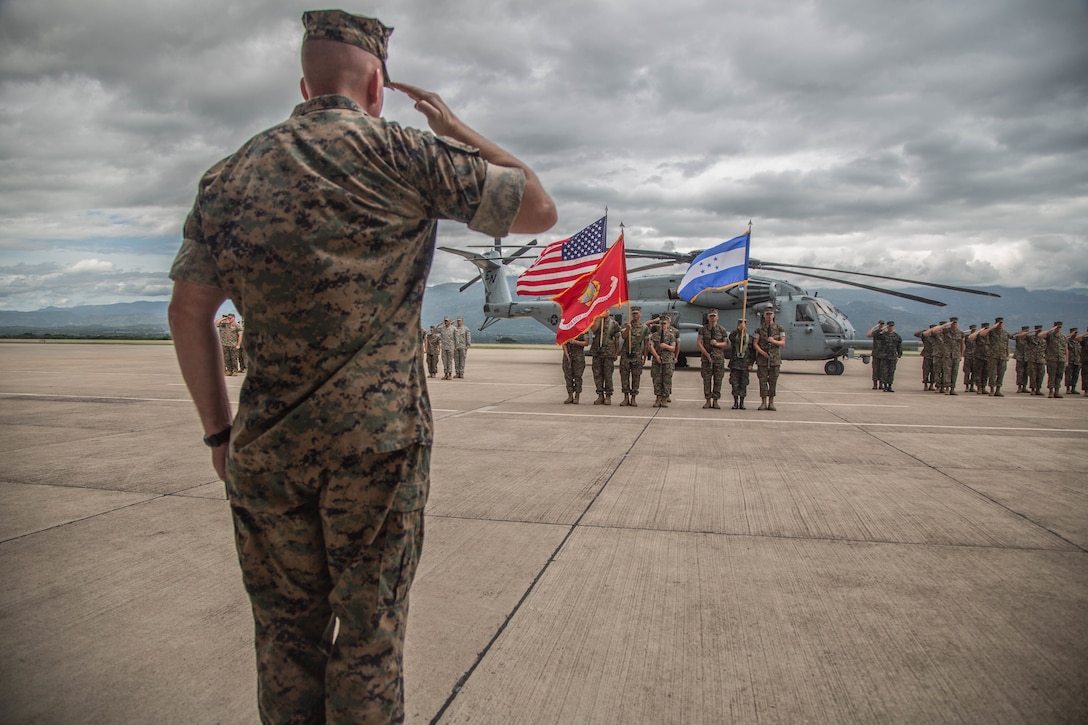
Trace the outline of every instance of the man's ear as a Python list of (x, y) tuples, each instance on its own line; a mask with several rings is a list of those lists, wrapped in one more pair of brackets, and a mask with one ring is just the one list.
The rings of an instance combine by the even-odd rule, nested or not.
[(303, 99), (306, 101), (310, 100), (310, 98), (304, 77), (300, 79), (299, 85), (300, 87), (300, 91)]
[(368, 111), (375, 116), (380, 116), (384, 102), (384, 74), (380, 67), (374, 69), (370, 75), (367, 90)]

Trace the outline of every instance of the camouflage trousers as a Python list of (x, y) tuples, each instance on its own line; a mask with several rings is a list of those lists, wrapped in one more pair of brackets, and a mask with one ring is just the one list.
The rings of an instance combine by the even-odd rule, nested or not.
[(427, 352), (427, 363), (428, 373), (431, 375), (437, 375), (440, 354), (437, 352)]
[(615, 364), (615, 358), (611, 356), (601, 353), (593, 354), (592, 361), (592, 371), (595, 387), (595, 391), (599, 394), (611, 396), (613, 392), (613, 379)]
[(1046, 367), (1044, 362), (1027, 361), (1026, 382), (1030, 390), (1041, 390), (1043, 383)]
[(240, 361), (238, 348), (224, 345), (222, 348), (225, 372), (230, 373), (236, 373), (240, 368), (239, 363)]
[(878, 367), (880, 379), (887, 387), (892, 387), (898, 362), (898, 358), (880, 358), (873, 361)]
[(947, 374), (944, 364), (945, 358), (941, 357), (935, 357), (931, 359), (932, 371), (932, 378), (933, 386), (938, 389), (947, 387)]
[(974, 364), (974, 379), (976, 388), (985, 389), (989, 383), (991, 362), (988, 358), (976, 358)]
[(703, 383), (704, 398), (711, 398), (717, 401), (721, 396), (721, 388), (725, 373), (725, 363), (724, 359), (718, 359), (708, 360), (704, 354), (701, 358), (701, 375)]
[(932, 357), (922, 357), (922, 381), (924, 385), (927, 385), (935, 382), (934, 375), (934, 361)]
[(443, 372), (445, 376), (449, 376), (453, 374), (453, 364), (454, 350), (443, 348), (441, 352), (443, 367)]
[(655, 396), (667, 397), (671, 396), (673, 376), (675, 364), (674, 362), (663, 362), (659, 363), (655, 360), (651, 362), (651, 377), (653, 384)]
[(766, 364), (762, 359), (757, 362), (756, 370), (759, 383), (761, 397), (775, 397), (778, 377), (780, 372), (780, 365), (772, 365)]
[(1047, 381), (1047, 390), (1060, 391), (1064, 378), (1064, 373), (1066, 365), (1066, 360), (1051, 361), (1049, 359), (1046, 363)]
[(580, 395), (582, 391), (585, 366), (585, 359), (584, 355), (573, 356), (569, 358), (564, 354), (562, 362), (562, 368), (566, 386), (566, 390), (568, 394), (576, 393)]
[(1067, 365), (1065, 375), (1065, 386), (1069, 388), (1075, 388), (1079, 377), (1081, 368), (1080, 364), (1075, 364), (1071, 363)]
[(940, 359), (940, 366), (941, 370), (939, 378), (939, 387), (948, 388), (953, 388), (956, 386), (960, 370), (960, 358), (955, 358), (945, 357)]
[(1027, 370), (1028, 366), (1025, 360), (1016, 359), (1015, 362), (1015, 369), (1016, 385), (1019, 387), (1023, 387), (1027, 385)]
[(284, 472), (249, 474), (228, 463), (227, 492), (232, 511), (237, 552), (254, 619), (260, 717), (265, 723), (367, 723), (401, 721), (404, 716), (403, 648), (408, 612), (408, 594), (419, 561), (424, 535), (423, 511), (429, 488), (430, 446), (417, 445), (403, 450), (343, 460), (325, 467), (301, 465)]
[(454, 351), (455, 373), (459, 376), (464, 376), (465, 364), (467, 356), (467, 348), (456, 348)]
[(729, 378), (731, 389), (732, 396), (746, 397), (750, 376), (749, 370), (745, 368), (738, 369), (730, 368), (729, 373)]
[(1002, 387), (1007, 367), (1007, 358), (1002, 358), (998, 359), (990, 359), (987, 365), (987, 378), (989, 386), (993, 388), (998, 388)]
[(643, 370), (643, 360), (640, 354), (629, 356), (625, 354), (621, 354), (619, 361), (619, 368), (621, 391), (626, 394), (632, 394), (637, 395), (639, 392), (640, 381)]

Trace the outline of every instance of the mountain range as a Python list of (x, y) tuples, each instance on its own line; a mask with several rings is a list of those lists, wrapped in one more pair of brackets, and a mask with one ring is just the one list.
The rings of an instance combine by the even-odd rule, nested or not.
[[(963, 326), (1004, 316), (1008, 328), (1019, 329), (1020, 325), (1042, 324), (1047, 329), (1056, 319), (1082, 330), (1088, 328), (1088, 290), (1028, 290), (1021, 288), (989, 287), (983, 290), (1001, 295), (997, 298), (923, 288), (908, 288), (900, 291), (945, 301), (948, 306), (940, 308), (864, 290), (833, 288), (817, 291), (816, 295), (830, 300), (852, 321), (860, 338), (878, 320), (894, 320), (905, 339), (915, 330), (957, 315)], [(168, 336), (167, 302), (140, 301), (136, 302), (63, 308), (49, 307), (34, 311), (0, 311), (0, 337), (32, 337), (48, 335), (80, 337), (141, 337), (152, 338)], [(481, 332), (483, 296), (482, 285), (474, 285), (463, 293), (458, 292), (459, 283), (447, 283), (427, 288), (422, 311), (423, 325), (439, 324), (444, 316), (461, 316), (473, 332), (474, 341), (489, 342), (549, 343), (555, 341), (551, 331), (531, 319), (503, 320)], [(732, 316), (723, 313), (723, 325), (732, 326)]]

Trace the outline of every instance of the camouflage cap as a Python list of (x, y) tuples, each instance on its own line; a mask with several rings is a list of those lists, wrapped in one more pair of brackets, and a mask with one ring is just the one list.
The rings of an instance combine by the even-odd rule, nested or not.
[(885, 324), (888, 326), (894, 326), (895, 324), (895, 322), (890, 320)]
[(385, 85), (390, 86), (392, 82), (386, 67), (388, 38), (394, 30), (376, 19), (360, 15), (353, 15), (341, 10), (316, 10), (303, 12), (302, 20), (305, 30), (303, 43), (309, 40), (329, 40), (344, 43), (358, 47), (376, 56), (381, 60)]
[(635, 313), (641, 313), (641, 306), (631, 306), (630, 310), (632, 314)]
[(949, 318), (949, 322), (958, 322), (958, 317), (953, 316)]
[(942, 320), (937, 324), (942, 325), (948, 324), (946, 320)]
[(1078, 328), (1076, 327), (1070, 327), (1069, 330), (1070, 333), (1074, 333), (1078, 331)]
[(880, 325), (886, 324), (885, 323), (885, 321), (883, 320), (879, 320), (877, 324)]
[(997, 323), (1001, 323), (1005, 320), (1004, 319), (1003, 317), (996, 317), (995, 320), (995, 324)]
[(981, 324), (982, 328), (987, 328), (991, 325), (990, 324), (989, 322), (984, 322), (982, 323)]
[(1034, 329), (1039, 330), (1043, 329), (1041, 324), (1036, 324), (1035, 326), (1034, 324)]
[(709, 309), (707, 313), (707, 316), (718, 316), (719, 314), (717, 309)]
[(977, 324), (970, 324), (969, 327), (969, 329), (974, 330), (977, 328)]
[(1056, 327), (1060, 327), (1064, 324), (1060, 321), (1055, 321), (1053, 326)]
[(1030, 326), (1026, 325), (1024, 325), (1021, 327), (1021, 331), (1025, 331), (1030, 329)]

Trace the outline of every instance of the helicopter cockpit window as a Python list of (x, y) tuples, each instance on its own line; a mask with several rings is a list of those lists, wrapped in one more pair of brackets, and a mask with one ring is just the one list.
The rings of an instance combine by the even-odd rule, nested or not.
[(798, 322), (816, 322), (817, 318), (815, 308), (811, 303), (800, 303), (796, 306), (795, 319)]

